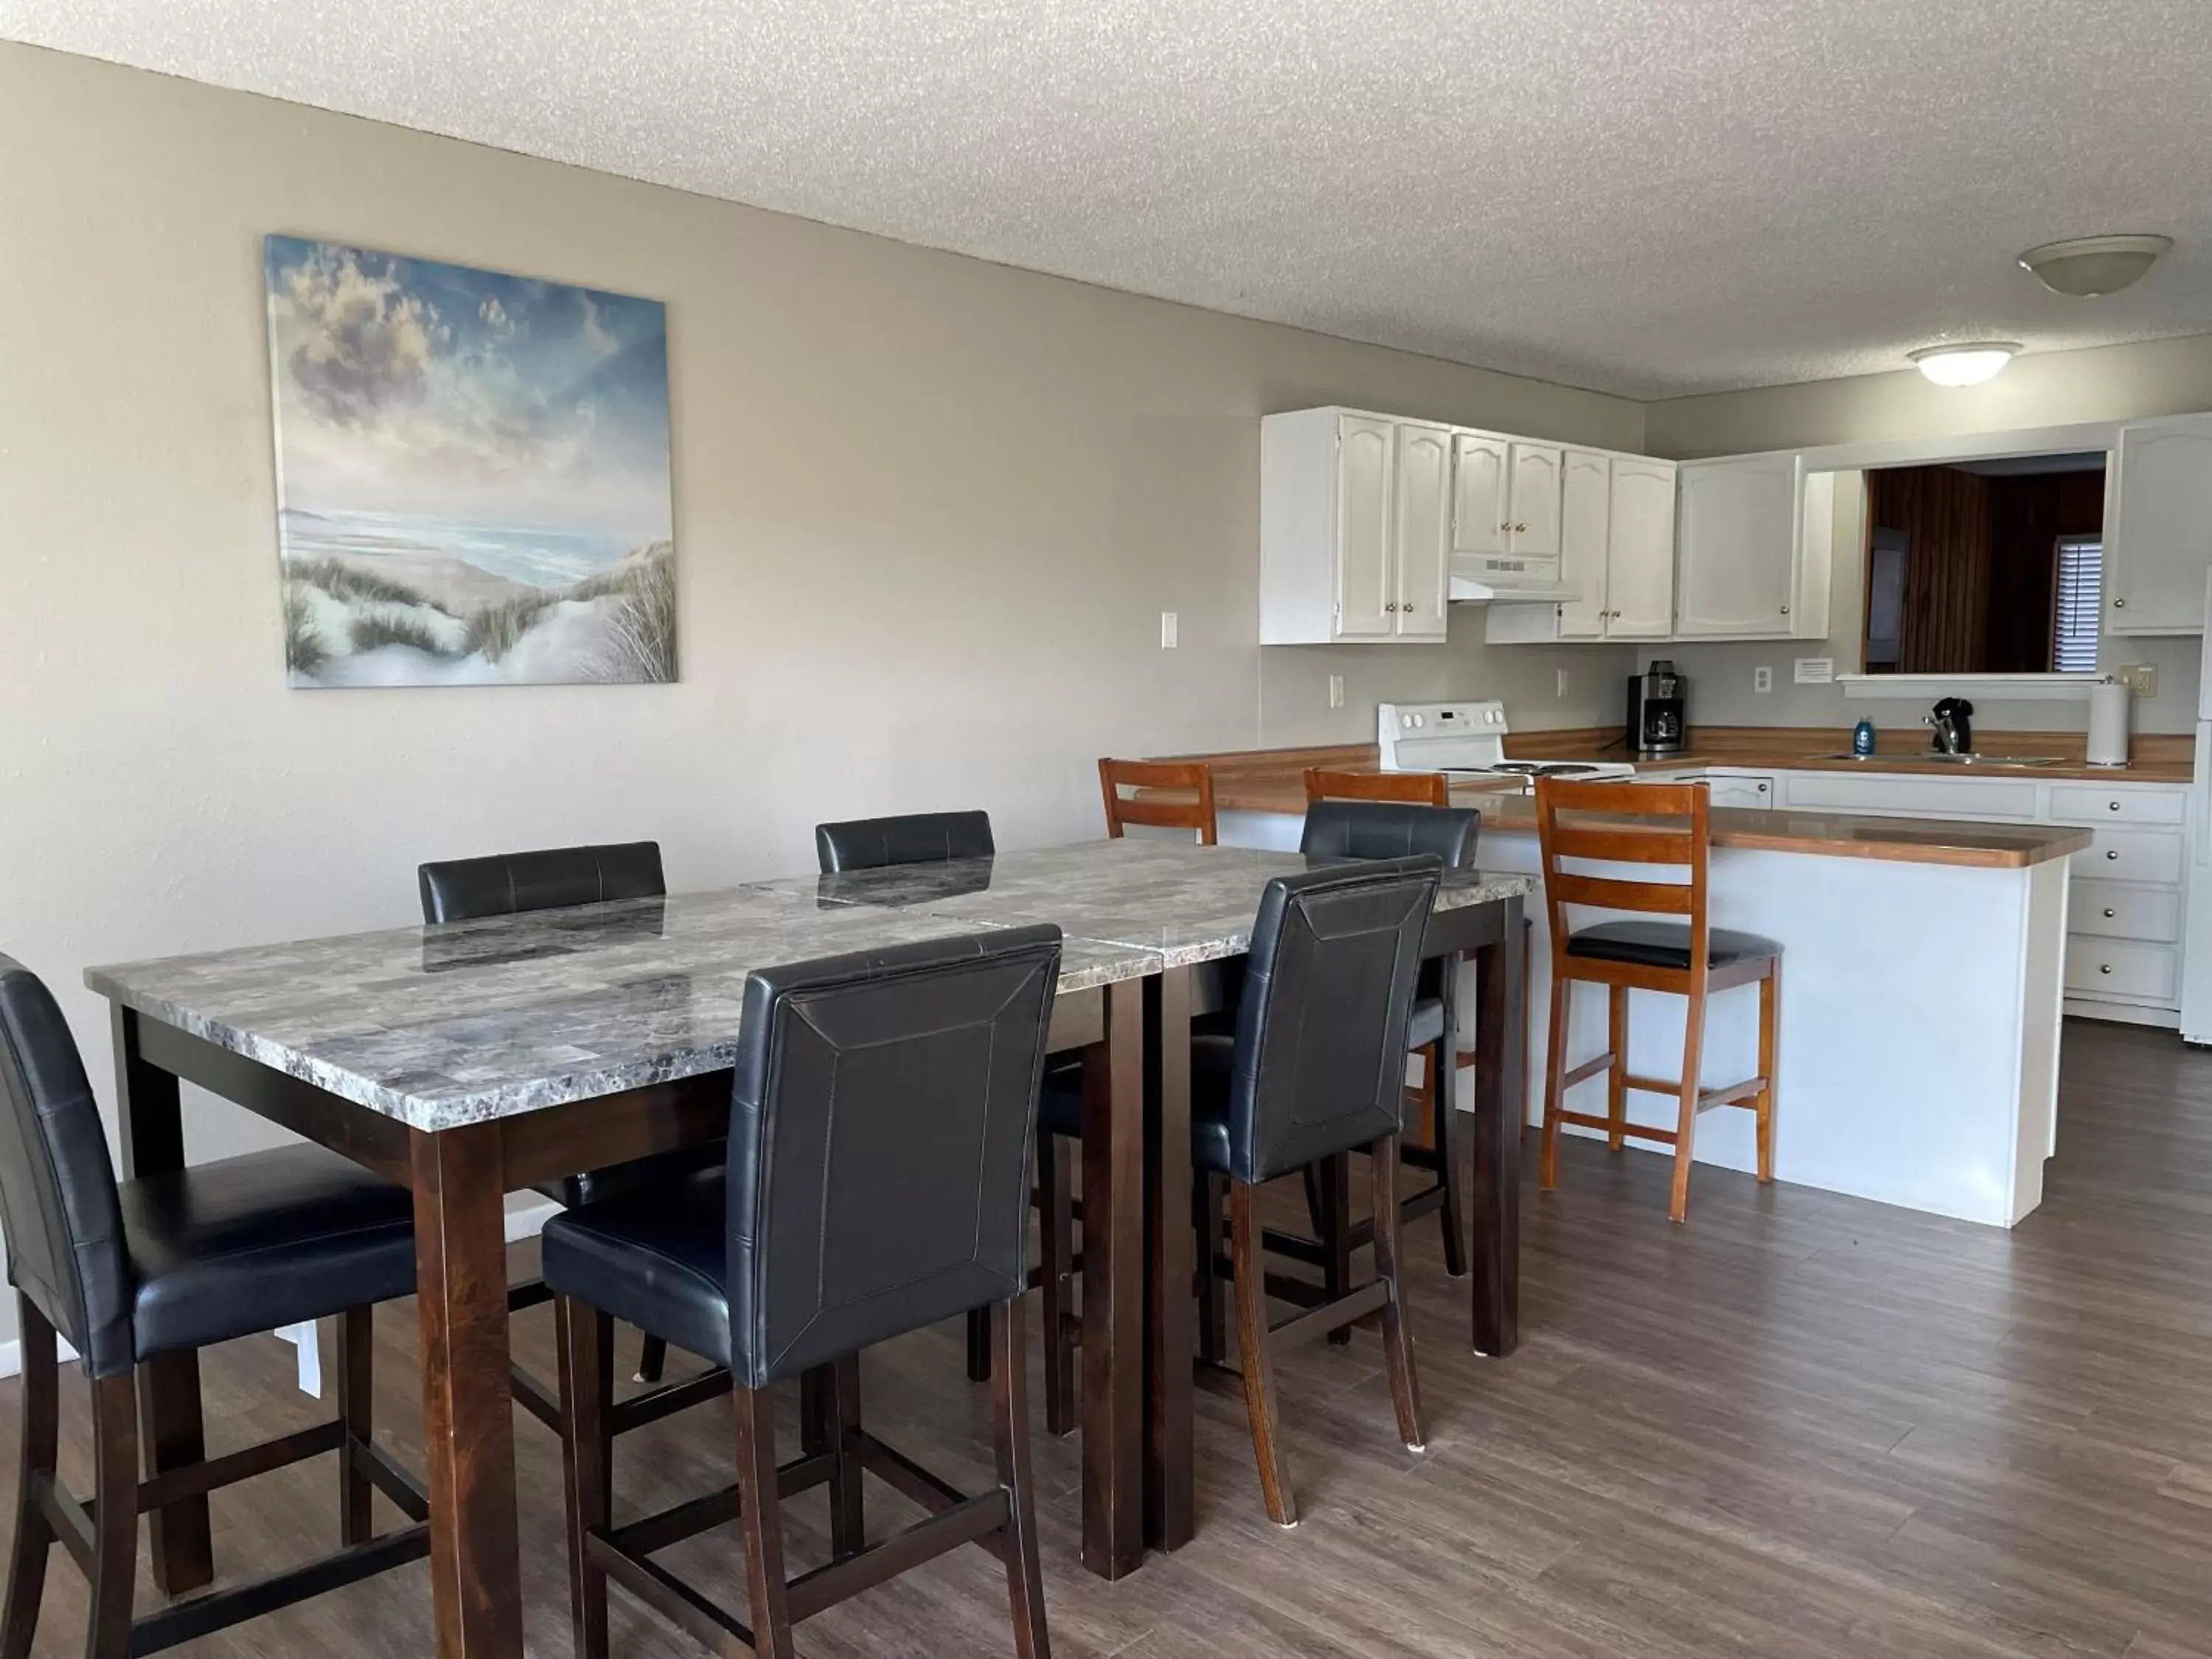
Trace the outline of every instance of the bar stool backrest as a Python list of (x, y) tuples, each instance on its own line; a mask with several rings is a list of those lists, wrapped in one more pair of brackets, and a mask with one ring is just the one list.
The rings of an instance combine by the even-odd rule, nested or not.
[(815, 828), (818, 862), (823, 873), (994, 856), (995, 848), (988, 813), (977, 810), (915, 814), (821, 823)]
[(1444, 807), (1449, 806), (1449, 780), (1439, 772), (1356, 772), (1311, 767), (1304, 772), (1304, 786), (1309, 805), (1327, 800), (1389, 801)]
[(82, 1355), (88, 1375), (100, 1379), (125, 1375), (135, 1363), (131, 1277), (125, 1249), (117, 1180), (99, 1111), (72, 1035), (50, 992), (37, 976), (12, 958), (0, 954), (0, 1227), (5, 1227), (9, 1278)]
[(436, 924), (611, 901), (663, 896), (666, 892), (659, 843), (649, 842), (544, 849), (419, 865), (418, 884), (425, 924)]
[(1048, 926), (1003, 930), (757, 970), (748, 981), (738, 1048), (727, 1166), (729, 1310), (733, 1374), (755, 1389), (871, 1345), (1024, 1291), (1033, 1133), (1045, 1045), (1061, 957), (1061, 931)]
[(1273, 878), (1264, 890), (1253, 933), (1239, 1011), (1229, 1103), (1230, 1173), (1238, 1182), (1255, 1183), (1399, 1133), (1402, 1113), (1407, 1027), (1416, 988), (1423, 942), (1442, 872), (1439, 860), (1422, 857), (1370, 861)]
[[(1692, 980), (1703, 981), (1708, 960), (1708, 866), (1710, 847), (1710, 789), (1705, 783), (1668, 785), (1537, 778), (1535, 800), (1549, 926), (1555, 942), (1571, 936), (1565, 913), (1571, 905), (1679, 917), (1688, 922)], [(1674, 880), (1647, 880), (1619, 872), (1623, 865), (1679, 872)], [(1609, 867), (1609, 873), (1596, 873), (1580, 867), (1594, 864)]]
[(1448, 871), (1472, 866), (1481, 819), (1476, 810), (1377, 801), (1328, 799), (1314, 801), (1307, 809), (1299, 850), (1307, 856), (1371, 859), (1430, 855), (1436, 856)]
[[(1212, 767), (1201, 763), (1158, 763), (1102, 757), (1098, 763), (1108, 836), (1121, 839), (1127, 825), (1195, 830), (1200, 844), (1217, 845), (1218, 828)], [(1175, 791), (1174, 799), (1141, 793), (1146, 791)], [(1125, 796), (1120, 792), (1126, 787), (1139, 793)]]

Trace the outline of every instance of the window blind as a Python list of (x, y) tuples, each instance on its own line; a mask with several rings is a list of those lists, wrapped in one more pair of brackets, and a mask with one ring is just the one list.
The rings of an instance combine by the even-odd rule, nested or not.
[(2051, 665), (2054, 672), (2094, 672), (2097, 665), (2097, 647), (2101, 614), (2102, 548), (2100, 539), (2067, 539), (2057, 543), (2055, 615)]

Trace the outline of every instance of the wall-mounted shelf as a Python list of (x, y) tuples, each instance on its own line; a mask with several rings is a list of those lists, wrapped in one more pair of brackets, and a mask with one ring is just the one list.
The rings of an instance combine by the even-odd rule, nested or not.
[(1963, 696), (1972, 701), (2086, 701), (2101, 676), (2094, 673), (1932, 674), (1838, 674), (1834, 678), (1847, 697), (1863, 700), (1901, 701), (1924, 703), (1945, 696)]

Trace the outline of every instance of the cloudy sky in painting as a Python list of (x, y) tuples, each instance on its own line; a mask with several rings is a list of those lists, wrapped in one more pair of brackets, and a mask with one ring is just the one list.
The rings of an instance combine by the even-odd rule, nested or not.
[(671, 535), (665, 310), (657, 301), (287, 237), (269, 236), (264, 248), (285, 506), (295, 510), (409, 513), (496, 524), (559, 524), (617, 535), (638, 544)]

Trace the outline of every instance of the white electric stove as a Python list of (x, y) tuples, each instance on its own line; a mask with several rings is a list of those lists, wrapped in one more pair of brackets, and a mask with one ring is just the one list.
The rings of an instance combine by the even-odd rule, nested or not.
[(1507, 758), (1504, 749), (1510, 729), (1502, 702), (1382, 703), (1377, 713), (1381, 770), (1443, 772), (1455, 779), (1470, 781), (1553, 775), (1592, 780), (1633, 778), (1634, 767), (1626, 762)]

